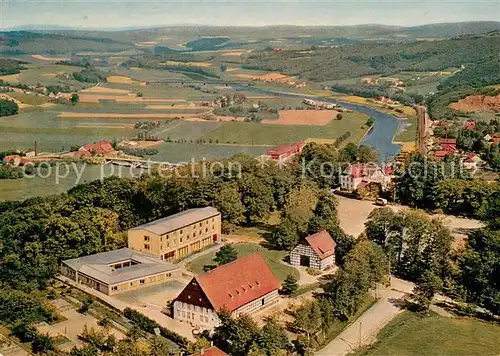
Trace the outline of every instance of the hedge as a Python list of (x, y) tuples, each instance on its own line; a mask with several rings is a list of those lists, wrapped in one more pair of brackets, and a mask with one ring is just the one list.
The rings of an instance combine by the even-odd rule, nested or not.
[(133, 322), (133, 323), (146, 332), (154, 334), (154, 329), (159, 328), (161, 335), (166, 338), (172, 341), (180, 346), (186, 348), (189, 342), (188, 339), (176, 333), (161, 326), (155, 321), (149, 318), (136, 310), (127, 307), (124, 311), (124, 316)]

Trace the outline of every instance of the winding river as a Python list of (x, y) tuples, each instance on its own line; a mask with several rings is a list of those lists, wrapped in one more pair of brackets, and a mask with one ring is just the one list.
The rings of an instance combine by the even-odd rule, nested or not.
[(374, 121), (374, 125), (364, 138), (360, 141), (360, 145), (366, 145), (374, 148), (378, 151), (380, 160), (385, 161), (397, 155), (400, 151), (400, 146), (393, 143), (393, 138), (398, 128), (398, 122), (395, 116), (388, 114), (366, 106), (339, 101), (310, 95), (290, 93), (271, 90), (247, 86), (241, 88), (245, 90), (263, 94), (268, 94), (283, 97), (297, 97), (302, 98), (306, 97), (315, 98), (322, 101), (341, 105), (345, 108), (360, 112), (372, 117)]

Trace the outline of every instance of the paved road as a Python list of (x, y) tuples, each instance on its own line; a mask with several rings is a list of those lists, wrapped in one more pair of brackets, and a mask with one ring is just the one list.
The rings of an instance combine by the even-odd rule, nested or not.
[[(341, 228), (348, 234), (357, 237), (364, 231), (364, 224), (368, 217), (371, 211), (378, 207), (371, 201), (352, 199), (341, 196), (336, 196), (339, 204), (337, 210)], [(483, 223), (477, 220), (462, 218), (454, 216), (441, 214), (431, 215), (434, 217), (443, 219), (443, 224), (449, 228), (454, 236), (459, 239), (464, 237), (464, 232), (471, 229), (477, 229), (483, 227)], [(389, 205), (389, 207), (396, 211), (409, 209), (410, 207), (394, 204)]]
[(413, 287), (411, 283), (392, 278), (392, 283), (390, 288), (382, 288), (378, 290), (379, 300), (360, 317), (340, 334), (324, 348), (314, 354), (318, 356), (344, 356), (354, 351), (361, 346), (368, 345), (374, 342), (379, 331), (397, 315), (402, 312), (398, 305), (405, 293), (410, 292)]

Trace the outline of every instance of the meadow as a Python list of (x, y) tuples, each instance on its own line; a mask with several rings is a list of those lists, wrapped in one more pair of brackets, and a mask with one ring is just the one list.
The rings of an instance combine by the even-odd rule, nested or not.
[(244, 153), (254, 157), (265, 153), (271, 146), (256, 146), (234, 145), (201, 144), (191, 143), (168, 143), (168, 142), (154, 148), (160, 152), (153, 156), (148, 156), (151, 160), (158, 161), (165, 161), (174, 163), (183, 162), (200, 161), (204, 159), (210, 160), (220, 158), (229, 157), (239, 153)]
[(310, 138), (329, 139), (336, 139), (349, 130), (352, 134), (348, 141), (358, 142), (369, 127), (365, 125), (369, 116), (356, 112), (351, 113), (343, 113), (343, 120), (333, 120), (328, 124), (320, 126), (288, 125), (270, 125), (247, 122), (226, 122), (201, 138), (207, 141), (210, 140), (222, 143), (244, 144), (251, 145), (278, 145), (286, 143), (293, 143)]
[(496, 324), (483, 322), (472, 318), (449, 318), (436, 315), (426, 317), (422, 317), (406, 310), (383, 328), (377, 336), (378, 342), (371, 347), (356, 354), (358, 356), (374, 356), (395, 355), (402, 356), (435, 355), (465, 356), (474, 355), (498, 355), (500, 351), (500, 326)]

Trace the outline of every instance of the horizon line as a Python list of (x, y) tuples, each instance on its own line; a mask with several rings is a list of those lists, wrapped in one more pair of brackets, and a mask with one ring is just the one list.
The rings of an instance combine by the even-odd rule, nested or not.
[(326, 28), (341, 28), (363, 26), (377, 26), (395, 28), (411, 28), (434, 25), (440, 25), (484, 23), (495, 23), (500, 25), (500, 21), (490, 20), (477, 20), (475, 21), (463, 21), (441, 22), (424, 23), (422, 24), (409, 26), (399, 25), (393, 25), (381, 23), (364, 23), (345, 25), (311, 24), (293, 24), (285, 23), (281, 24), (259, 25), (216, 25), (189, 23), (167, 24), (160, 24), (141, 27), (141, 26), (96, 27), (74, 26), (68, 25), (46, 24), (30, 24), (1, 28), (1, 31), (30, 30), (43, 30), (43, 27), (64, 30), (81, 30), (92, 31), (101, 30), (114, 31), (155, 29), (175, 27), (201, 27), (224, 28), (255, 28), (278, 27)]

